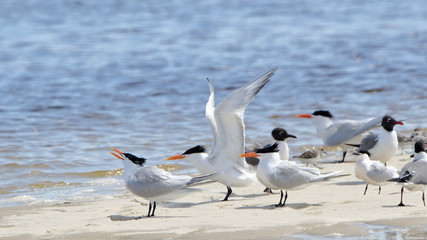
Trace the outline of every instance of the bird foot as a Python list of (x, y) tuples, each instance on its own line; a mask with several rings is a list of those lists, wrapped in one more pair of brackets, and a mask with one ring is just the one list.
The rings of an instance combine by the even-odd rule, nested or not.
[(405, 206), (407, 205), (403, 204), (403, 202), (402, 202), (397, 205), (399, 206)]
[(274, 194), (272, 190), (269, 188), (265, 188), (263, 192), (270, 194)]

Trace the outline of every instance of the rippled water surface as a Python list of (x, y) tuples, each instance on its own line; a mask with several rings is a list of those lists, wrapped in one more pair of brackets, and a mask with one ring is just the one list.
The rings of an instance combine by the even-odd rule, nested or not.
[[(205, 78), (209, 77), (214, 83), (218, 101), (231, 91), (276, 66), (281, 66), (276, 74), (248, 107), (245, 116), (247, 138), (267, 143), (271, 141), (270, 130), (280, 125), (299, 137), (290, 145), (295, 154), (302, 146), (322, 143), (314, 135), (315, 129), (308, 120), (295, 118), (295, 114), (309, 113), (319, 109), (328, 109), (338, 118), (360, 119), (390, 112), (405, 122), (404, 130), (427, 126), (427, 84), (427, 6), (424, 1), (165, 1), (84, 1), (6, 0), (0, 2), (0, 205), (9, 205), (90, 197), (122, 191), (124, 184), (120, 181), (121, 163), (109, 154), (109, 148), (113, 147), (145, 157), (152, 164), (168, 164), (165, 159), (197, 144), (211, 144), (211, 133), (203, 113), (209, 92)], [(187, 164), (171, 166), (179, 172), (191, 172)]]

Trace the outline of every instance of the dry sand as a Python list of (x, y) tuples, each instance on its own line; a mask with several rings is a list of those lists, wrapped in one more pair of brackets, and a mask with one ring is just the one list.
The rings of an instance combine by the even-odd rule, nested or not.
[[(101, 198), (86, 203), (74, 202), (57, 205), (50, 205), (0, 208), (0, 238), (5, 239), (174, 239), (292, 239), (306, 238), (311, 235), (333, 237), (354, 237), (371, 236), (366, 224), (402, 227), (412, 227), (403, 234), (407, 236), (427, 237), (427, 207), (423, 206), (420, 192), (405, 192), (404, 199), (406, 207), (396, 207), (400, 200), (400, 186), (393, 183), (385, 183), (379, 196), (377, 186), (370, 186), (366, 195), (363, 195), (365, 184), (354, 177), (354, 158), (353, 161), (342, 163), (324, 163), (322, 172), (340, 170), (351, 175), (315, 184), (299, 191), (291, 191), (285, 207), (279, 209), (271, 205), (278, 203), (280, 194), (269, 195), (262, 192), (264, 187), (258, 183), (246, 188), (235, 188), (230, 201), (225, 202), (219, 201), (224, 197), (226, 188), (218, 183), (200, 186), (203, 191), (189, 195), (173, 202), (158, 204), (155, 217), (135, 220), (136, 217), (146, 214), (148, 209), (146, 200), (134, 196), (127, 191), (121, 196)], [(409, 155), (397, 155), (388, 163), (399, 169), (410, 160)], [(134, 200), (142, 201), (142, 205)]]

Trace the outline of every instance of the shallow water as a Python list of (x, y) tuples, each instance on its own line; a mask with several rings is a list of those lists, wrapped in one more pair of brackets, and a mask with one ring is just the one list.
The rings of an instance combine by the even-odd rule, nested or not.
[[(328, 109), (339, 118), (360, 119), (390, 112), (397, 118), (406, 120), (400, 131), (426, 126), (427, 111), (424, 107), (426, 103), (427, 7), (424, 1), (269, 1), (257, 2), (215, 1), (67, 1), (16, 0), (0, 2), (0, 120), (0, 202), (1, 206), (72, 200), (121, 193), (124, 187), (120, 179), (121, 163), (107, 152), (113, 147), (145, 157), (152, 164), (168, 164), (165, 159), (197, 144), (211, 144), (211, 134), (204, 116), (204, 107), (209, 91), (205, 78), (209, 77), (214, 82), (217, 102), (231, 91), (276, 66), (281, 66), (276, 74), (248, 107), (245, 117), (247, 139), (269, 144), (271, 129), (278, 126), (284, 127), (299, 138), (290, 144), (291, 152), (296, 154), (302, 146), (322, 144), (309, 120), (294, 118), (296, 114), (309, 113), (319, 109)], [(187, 162), (174, 167), (180, 173), (194, 172)]]

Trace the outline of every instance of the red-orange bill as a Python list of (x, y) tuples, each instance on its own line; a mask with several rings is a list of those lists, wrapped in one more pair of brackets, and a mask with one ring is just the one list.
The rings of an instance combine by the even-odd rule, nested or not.
[(250, 152), (243, 154), (239, 155), (239, 157), (254, 157), (255, 158), (259, 156), (260, 155), (256, 154), (256, 152)]
[(174, 160), (183, 159), (186, 157), (184, 155), (180, 154), (173, 156), (166, 159), (167, 160)]
[(303, 114), (299, 115), (296, 115), (296, 117), (305, 118), (312, 118), (310, 114)]

